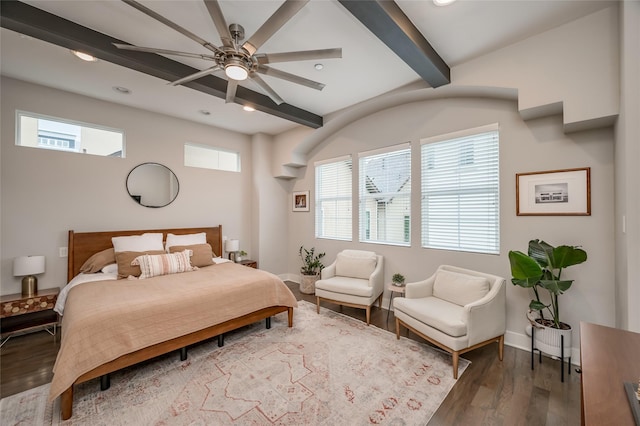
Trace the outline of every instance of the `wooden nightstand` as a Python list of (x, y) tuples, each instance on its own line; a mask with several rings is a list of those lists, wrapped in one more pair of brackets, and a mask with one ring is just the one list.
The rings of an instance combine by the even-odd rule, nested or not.
[[(0, 347), (13, 335), (43, 328), (55, 337), (59, 318), (57, 313), (53, 311), (59, 292), (59, 288), (52, 288), (39, 290), (34, 296), (28, 297), (24, 296), (20, 293), (0, 296), (0, 334), (1, 338)], [(49, 330), (49, 326), (53, 328), (53, 331)]]
[(248, 259), (244, 259), (242, 260), (237, 262), (238, 264), (250, 267), (257, 269), (257, 261)]

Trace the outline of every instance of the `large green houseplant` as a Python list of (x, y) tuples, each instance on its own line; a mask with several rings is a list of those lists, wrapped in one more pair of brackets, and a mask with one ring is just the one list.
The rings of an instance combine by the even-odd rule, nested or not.
[[(535, 298), (530, 301), (529, 306), (530, 312), (539, 312), (539, 318), (530, 318), (531, 323), (536, 329), (535, 336), (536, 348), (545, 353), (555, 356), (559, 356), (571, 348), (571, 326), (561, 321), (560, 313), (559, 296), (565, 292), (571, 287), (573, 280), (562, 279), (562, 273), (565, 268), (585, 262), (587, 258), (587, 253), (579, 247), (564, 245), (554, 247), (543, 241), (537, 239), (529, 241), (528, 254), (517, 251), (510, 251), (509, 256), (513, 284), (528, 289), (532, 289)], [(545, 313), (549, 313), (551, 318), (545, 318)]]
[[(558, 296), (564, 293), (571, 287), (573, 280), (563, 280), (561, 276), (564, 268), (585, 262), (587, 258), (587, 253), (579, 247), (564, 245), (554, 247), (543, 241), (537, 239), (529, 241), (528, 254), (517, 251), (509, 251), (509, 257), (513, 284), (525, 288), (532, 288), (535, 298), (528, 304), (531, 310), (539, 311), (543, 320), (545, 311), (551, 313), (552, 328), (563, 328), (560, 319), (560, 309)], [(546, 292), (548, 296), (548, 304), (541, 299), (541, 292)]]
[(302, 260), (302, 266), (300, 270), (301, 274), (300, 291), (306, 294), (315, 294), (315, 283), (319, 278), (321, 270), (324, 266), (321, 260), (325, 255), (325, 253), (316, 253), (315, 248), (305, 249), (304, 246), (300, 246), (299, 251), (299, 256)]

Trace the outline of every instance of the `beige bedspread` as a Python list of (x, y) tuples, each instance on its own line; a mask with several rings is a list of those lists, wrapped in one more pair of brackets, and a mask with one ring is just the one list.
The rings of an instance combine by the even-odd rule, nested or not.
[(267, 272), (231, 263), (224, 263), (201, 268), (196, 271), (162, 276), (144, 280), (97, 281), (76, 286), (69, 292), (62, 322), (62, 334), (61, 345), (54, 368), (54, 374), (48, 399), (53, 400), (68, 388), (83, 374), (103, 364), (128, 353), (230, 320), (261, 309), (273, 306), (297, 307), (296, 299), (286, 285), (276, 276)]

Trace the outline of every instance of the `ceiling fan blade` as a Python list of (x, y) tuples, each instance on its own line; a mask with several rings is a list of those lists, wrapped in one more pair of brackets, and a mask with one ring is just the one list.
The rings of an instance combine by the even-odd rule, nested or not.
[(237, 80), (230, 79), (226, 80), (228, 81), (226, 94), (225, 103), (232, 103), (234, 102), (238, 84)]
[(253, 73), (250, 78), (261, 87), (272, 100), (278, 105), (284, 103), (284, 100), (257, 74)]
[(219, 2), (216, 0), (204, 0), (205, 4), (220, 37), (223, 45), (229, 47), (233, 47), (232, 37), (230, 32), (226, 21), (221, 9)]
[(206, 69), (187, 76), (175, 81), (169, 83), (170, 85), (175, 86), (200, 78), (207, 75), (213, 73), (221, 68), (217, 65)]
[(271, 15), (268, 19), (242, 46), (251, 56), (274, 34), (289, 20), (303, 7), (307, 4), (309, 0), (286, 0), (273, 15)]
[(321, 91), (325, 86), (325, 84), (317, 82), (292, 74), (279, 70), (263, 65), (259, 65), (256, 72), (263, 74), (282, 79)]
[(145, 14), (179, 32), (189, 38), (204, 46), (206, 48), (214, 52), (221, 52), (221, 50), (207, 41), (179, 25), (173, 22), (145, 6), (133, 0), (121, 0), (125, 3), (135, 8)]
[(289, 52), (256, 54), (255, 56), (259, 63), (262, 64), (299, 61), (308, 60), (321, 59), (342, 58), (342, 48), (335, 48), (333, 49), (326, 49), (302, 51), (297, 51)]
[(123, 44), (117, 43), (111, 43), (115, 46), (120, 49), (127, 50), (144, 52), (162, 54), (181, 56), (186, 57), (203, 59), (208, 60), (215, 60), (215, 56), (211, 55), (200, 54), (183, 52), (170, 50), (147, 47), (143, 47)]

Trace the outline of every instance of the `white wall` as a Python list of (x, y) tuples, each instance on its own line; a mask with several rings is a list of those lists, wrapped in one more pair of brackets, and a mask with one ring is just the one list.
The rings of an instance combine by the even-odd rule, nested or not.
[[(452, 68), (451, 72), (452, 84), (518, 88), (519, 111), (526, 117), (544, 116), (558, 104), (562, 112), (565, 125), (570, 128), (587, 128), (591, 125), (599, 125), (603, 118), (615, 116), (619, 111), (619, 41), (618, 8), (615, 2), (613, 6), (538, 35), (529, 38)], [(613, 124), (613, 118), (608, 124)]]
[(253, 225), (255, 253), (249, 253), (250, 257), (259, 260), (259, 268), (264, 269), (276, 274), (284, 275), (288, 274), (287, 263), (288, 235), (287, 212), (291, 210), (289, 194), (292, 183), (282, 180), (273, 178), (271, 168), (274, 144), (272, 137), (264, 134), (259, 134), (252, 137), (254, 170), (253, 175), (254, 199), (253, 214)]
[[(434, 272), (438, 265), (445, 263), (498, 274), (507, 278), (507, 311), (508, 343), (527, 348), (528, 342), (523, 333), (526, 323), (524, 315), (531, 295), (510, 283), (509, 250), (526, 251), (528, 240), (539, 237), (554, 245), (564, 244), (581, 245), (589, 254), (589, 262), (565, 271), (566, 277), (576, 279), (573, 289), (560, 299), (562, 320), (574, 325), (574, 348), (579, 347), (578, 321), (587, 321), (608, 325), (615, 324), (614, 247), (614, 199), (613, 136), (611, 128), (564, 135), (562, 117), (558, 116), (524, 122), (514, 101), (470, 98), (436, 100), (412, 103), (382, 111), (354, 122), (332, 136), (311, 153), (305, 176), (295, 183), (293, 190), (311, 190), (313, 200), (314, 180), (312, 162), (349, 154), (356, 158), (358, 152), (408, 141), (412, 141), (412, 246), (408, 248), (358, 243), (356, 222), (354, 226), (354, 242), (314, 239), (314, 213), (290, 213), (289, 271), (297, 271), (300, 262), (296, 255), (296, 248), (302, 244), (327, 252), (327, 262), (332, 261), (340, 249), (357, 248), (379, 252), (385, 256), (385, 280), (389, 281), (393, 273), (403, 273), (409, 282), (426, 278)], [(420, 248), (419, 139), (498, 122), (500, 127), (501, 241), (501, 255), (486, 255)], [(592, 215), (587, 217), (525, 217), (515, 215), (515, 173), (562, 169), (591, 166)], [(357, 167), (354, 167), (354, 181), (357, 182)], [(354, 183), (354, 198), (358, 192)], [(385, 294), (385, 306), (389, 301)]]
[[(251, 224), (252, 170), (250, 138), (245, 135), (171, 117), (114, 104), (7, 78), (1, 78), (1, 213), (0, 258), (1, 295), (20, 292), (20, 277), (12, 277), (12, 259), (20, 255), (37, 254), (46, 255), (46, 273), (39, 277), (39, 288), (59, 287), (66, 283), (66, 259), (58, 257), (58, 248), (67, 246), (67, 230), (90, 231), (223, 225), (223, 234), (240, 239), (244, 247), (254, 246)], [(122, 129), (125, 131), (126, 159), (91, 156), (15, 146), (15, 109)], [(151, 209), (138, 205), (126, 193), (125, 178), (133, 167), (144, 162), (159, 162), (173, 170), (179, 181), (180, 191), (176, 200), (166, 208)], [(238, 173), (183, 167), (183, 142), (214, 146), (241, 152), (243, 172)]]
[(640, 279), (638, 275), (638, 266), (640, 262), (640, 191), (638, 187), (640, 180), (640, 119), (640, 54), (640, 1), (626, 1), (621, 3), (621, 31), (620, 35), (621, 45), (621, 112), (616, 127), (616, 147), (615, 151), (616, 171), (616, 215), (615, 219), (616, 245), (617, 326), (631, 331), (640, 332)]

